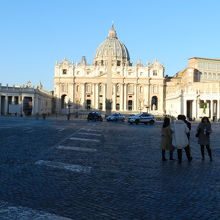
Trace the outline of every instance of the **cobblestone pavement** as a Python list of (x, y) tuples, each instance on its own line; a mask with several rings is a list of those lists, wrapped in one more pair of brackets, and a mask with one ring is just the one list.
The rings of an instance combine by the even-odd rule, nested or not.
[(211, 138), (214, 161), (210, 163), (206, 154), (206, 161), (201, 161), (199, 146), (195, 137), (196, 123), (192, 123), (191, 142), (193, 161), (189, 164), (183, 154), (183, 163), (179, 164), (175, 161), (162, 162), (159, 148), (161, 123), (157, 122), (154, 126), (138, 125), (129, 125), (125, 122), (114, 123), (108, 122), (89, 122), (81, 120), (66, 121), (62, 120), (18, 118), (6, 118), (0, 117), (0, 219), (5, 220), (27, 220), (31, 219), (50, 220), (156, 220), (191, 220), (195, 219), (206, 220), (220, 220), (220, 123), (212, 124), (213, 132)]

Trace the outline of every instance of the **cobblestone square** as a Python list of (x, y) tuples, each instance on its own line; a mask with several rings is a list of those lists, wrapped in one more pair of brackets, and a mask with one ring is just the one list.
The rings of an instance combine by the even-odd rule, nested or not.
[(193, 160), (190, 164), (183, 153), (183, 163), (178, 165), (177, 161), (161, 161), (160, 142), (160, 134), (162, 123), (158, 122), (154, 125), (130, 125), (126, 122), (89, 122), (82, 120), (72, 120), (68, 121), (52, 119), (14, 118), (0, 117), (0, 170), (1, 174), (0, 183), (0, 219), (20, 220), (33, 219), (84, 220), (190, 220), (196, 219), (205, 220), (220, 220), (220, 134), (219, 129), (220, 123), (212, 123), (211, 147), (213, 151), (213, 162), (209, 162), (207, 152), (205, 161), (201, 161), (200, 149), (194, 134), (198, 123), (192, 122), (191, 143)]

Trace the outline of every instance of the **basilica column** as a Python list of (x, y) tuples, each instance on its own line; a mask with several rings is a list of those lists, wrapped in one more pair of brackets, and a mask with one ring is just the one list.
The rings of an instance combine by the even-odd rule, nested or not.
[(85, 84), (83, 84), (85, 83), (81, 84), (81, 103), (82, 107), (80, 108), (84, 109), (85, 107)]
[(115, 111), (116, 111), (116, 86), (114, 83), (113, 87), (113, 91), (112, 94), (113, 92), (112, 97), (112, 110)]
[(98, 109), (99, 103), (99, 84), (95, 84), (95, 109)]
[(123, 93), (123, 84), (120, 84), (120, 111), (123, 111), (124, 107), (123, 109), (123, 96), (124, 98)]
[(137, 84), (134, 84), (134, 105), (133, 110), (136, 111), (137, 111)]
[(96, 97), (95, 89), (95, 85), (93, 82), (92, 87), (92, 109), (96, 108), (95, 107), (95, 95)]
[(103, 84), (103, 103), (102, 101), (103, 105), (102, 110), (105, 111), (106, 109), (106, 84)]
[(127, 111), (127, 84), (124, 84), (124, 111)]

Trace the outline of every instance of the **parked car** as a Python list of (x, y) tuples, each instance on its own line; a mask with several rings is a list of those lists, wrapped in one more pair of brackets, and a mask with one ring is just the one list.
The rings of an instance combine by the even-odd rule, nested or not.
[(100, 113), (94, 112), (90, 112), (87, 117), (87, 120), (90, 121), (90, 120), (93, 121), (103, 121), (103, 119)]
[(124, 121), (125, 120), (125, 116), (124, 116), (119, 113), (115, 113), (107, 117), (106, 118), (107, 121)]
[(137, 124), (141, 123), (148, 124), (153, 124), (155, 123), (154, 116), (148, 113), (140, 113), (138, 114), (137, 114), (133, 116), (131, 116), (128, 118), (128, 122), (131, 124), (135, 123)]

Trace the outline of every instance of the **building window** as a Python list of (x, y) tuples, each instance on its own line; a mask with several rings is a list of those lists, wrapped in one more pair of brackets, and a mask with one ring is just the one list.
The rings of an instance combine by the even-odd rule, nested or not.
[(128, 103), (128, 110), (132, 110), (132, 100), (129, 100)]
[(119, 93), (120, 91), (120, 89), (119, 85), (116, 85), (116, 93)]
[(157, 70), (153, 70), (153, 76), (157, 76)]
[(99, 103), (99, 110), (102, 110), (103, 104), (101, 103)]
[(76, 92), (79, 92), (79, 85), (77, 85), (76, 88)]
[(216, 73), (213, 73), (213, 79), (216, 79)]
[(20, 97), (16, 96), (14, 98), (14, 104), (17, 104), (15, 105), (19, 104), (19, 98)]
[(105, 65), (104, 64), (104, 61), (102, 59), (101, 61), (101, 66)]
[(99, 88), (99, 93), (102, 93), (102, 85), (100, 83)]
[(91, 109), (91, 101), (92, 100), (88, 99), (86, 101), (86, 109)]
[(120, 66), (121, 65), (121, 61), (117, 61), (117, 66)]
[(64, 109), (66, 106), (66, 97), (67, 99), (66, 95), (62, 95), (61, 98), (61, 109)]
[(61, 92), (66, 92), (67, 88), (68, 87), (64, 84), (62, 84), (61, 87)]
[(63, 71), (63, 75), (67, 74), (67, 69), (63, 69), (62, 73)]
[(128, 85), (128, 93), (133, 93), (133, 85)]
[(139, 92), (142, 93), (143, 91), (143, 87), (141, 85), (139, 88)]
[(87, 84), (86, 85), (86, 93), (91, 93), (91, 85)]
[(157, 96), (153, 96), (151, 100), (151, 110), (157, 110), (158, 108), (158, 100)]
[(120, 104), (118, 102), (116, 105), (116, 110), (120, 110)]

